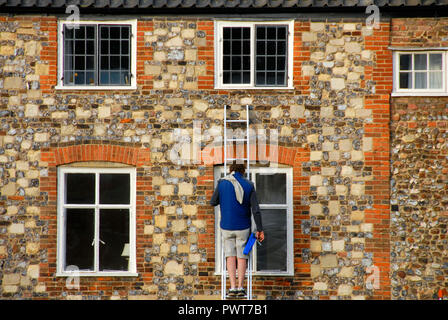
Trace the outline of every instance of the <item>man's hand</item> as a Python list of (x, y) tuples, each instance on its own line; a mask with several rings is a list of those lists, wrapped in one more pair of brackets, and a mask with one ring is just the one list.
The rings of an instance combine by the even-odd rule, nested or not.
[(259, 232), (257, 230), (256, 235), (256, 237), (259, 242), (262, 242), (264, 239), (264, 233), (263, 231)]

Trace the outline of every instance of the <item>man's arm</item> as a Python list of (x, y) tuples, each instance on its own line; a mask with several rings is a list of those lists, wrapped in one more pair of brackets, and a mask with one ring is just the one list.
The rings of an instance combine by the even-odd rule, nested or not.
[(250, 202), (252, 214), (253, 215), (256, 226), (258, 232), (262, 232), (263, 230), (261, 215), (261, 213), (258, 200), (255, 189), (253, 189), (250, 196)]
[(211, 199), (210, 201), (210, 205), (215, 206), (219, 204), (219, 189), (218, 191), (219, 180), (218, 183), (215, 189)]

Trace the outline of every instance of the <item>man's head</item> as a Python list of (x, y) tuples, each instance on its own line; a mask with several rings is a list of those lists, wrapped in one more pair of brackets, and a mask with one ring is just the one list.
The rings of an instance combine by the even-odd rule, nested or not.
[(245, 171), (245, 166), (244, 164), (232, 163), (230, 166), (230, 172), (238, 172), (243, 175), (244, 175)]

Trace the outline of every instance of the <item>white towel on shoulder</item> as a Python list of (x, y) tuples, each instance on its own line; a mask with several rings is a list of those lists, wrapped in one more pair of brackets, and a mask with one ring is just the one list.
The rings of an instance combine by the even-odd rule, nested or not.
[(223, 178), (223, 180), (226, 180), (231, 182), (235, 190), (236, 198), (239, 203), (242, 204), (244, 195), (244, 190), (240, 183), (238, 181), (234, 176), (235, 172), (231, 172), (230, 174)]

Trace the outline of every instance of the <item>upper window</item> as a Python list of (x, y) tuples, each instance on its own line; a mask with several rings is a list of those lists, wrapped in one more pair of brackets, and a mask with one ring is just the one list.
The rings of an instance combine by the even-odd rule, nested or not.
[(445, 59), (446, 53), (438, 51), (420, 51), (416, 52), (395, 52), (395, 66), (394, 89), (395, 93), (402, 94), (429, 94), (446, 93), (446, 82)]
[(282, 87), (287, 88), (291, 86), (292, 81), (292, 22), (271, 22), (267, 23), (261, 22), (217, 22), (218, 36), (217, 38), (218, 42), (216, 53), (217, 57), (216, 62), (216, 79), (217, 87), (226, 88), (277, 88)]
[(60, 22), (59, 75), (59, 87), (68, 88), (95, 88), (99, 87), (104, 88), (135, 88), (135, 43), (133, 34), (135, 34), (135, 24), (132, 20), (131, 22), (107, 22), (103, 23), (95, 22), (84, 22), (77, 24), (66, 22)]
[(124, 275), (136, 272), (135, 259), (135, 169), (83, 168), (59, 167), (58, 184), (59, 199), (58, 210), (59, 214), (58, 221), (59, 232), (58, 243), (58, 274), (65, 275), (75, 270), (81, 275), (111, 274)]
[[(254, 258), (253, 263), (255, 274), (260, 275), (293, 275), (293, 221), (292, 198), (292, 170), (289, 168), (251, 167), (250, 172), (250, 178), (254, 183), (261, 210), (262, 222), (266, 237), (262, 244), (254, 246)], [(219, 228), (220, 212), (219, 205), (214, 210), (216, 210), (215, 230), (217, 246), (215, 256), (217, 262), (215, 266), (217, 274), (221, 272), (221, 229)], [(224, 176), (224, 168), (221, 166), (215, 168), (215, 187), (218, 179)]]

